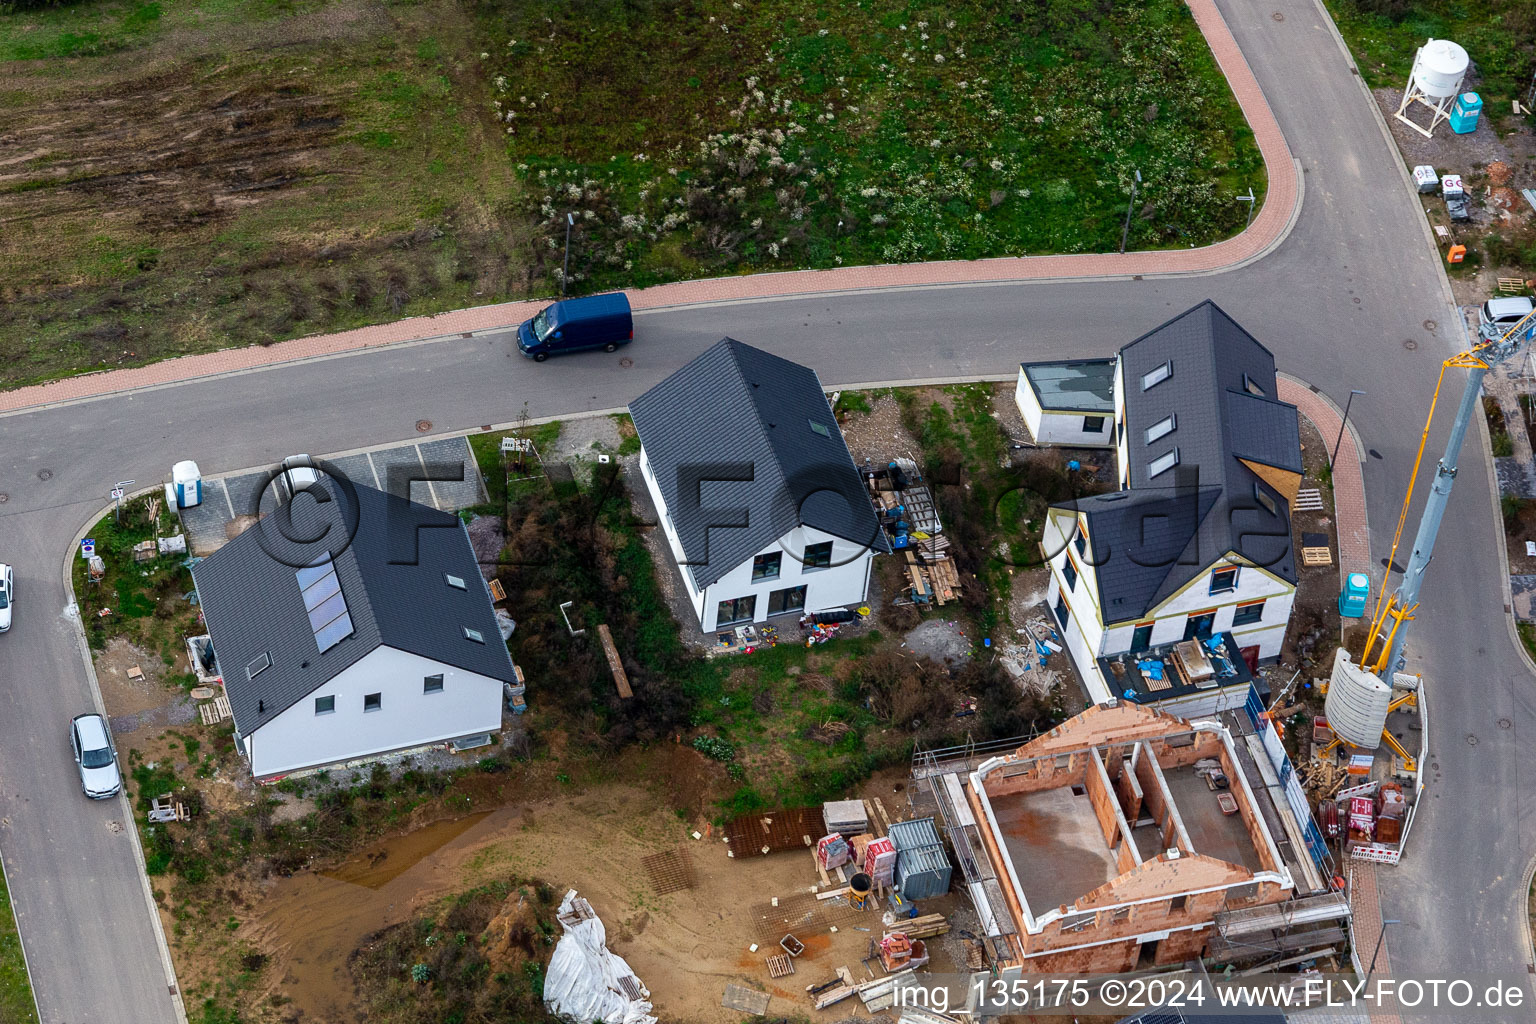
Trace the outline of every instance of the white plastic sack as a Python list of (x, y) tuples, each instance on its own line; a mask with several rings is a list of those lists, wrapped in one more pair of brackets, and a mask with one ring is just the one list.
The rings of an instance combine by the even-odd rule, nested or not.
[(556, 916), (565, 932), (553, 953), (544, 981), (544, 999), (549, 1010), (564, 1018), (584, 1024), (601, 1021), (605, 1024), (658, 1024), (647, 999), (650, 994), (625, 961), (607, 948), (605, 928), (588, 902), (573, 889), (567, 892)]

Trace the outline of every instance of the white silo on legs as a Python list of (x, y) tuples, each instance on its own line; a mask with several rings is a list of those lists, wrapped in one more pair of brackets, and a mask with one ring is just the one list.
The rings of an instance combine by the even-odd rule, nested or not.
[[(1461, 46), (1451, 41), (1431, 39), (1417, 51), (1407, 85), (1395, 116), (1400, 121), (1426, 137), (1430, 137), (1435, 127), (1449, 117), (1453, 101), (1459, 92), (1469, 64), (1469, 57)], [(1424, 127), (1409, 118), (1408, 109), (1415, 103), (1425, 106), (1432, 112), (1429, 125)]]

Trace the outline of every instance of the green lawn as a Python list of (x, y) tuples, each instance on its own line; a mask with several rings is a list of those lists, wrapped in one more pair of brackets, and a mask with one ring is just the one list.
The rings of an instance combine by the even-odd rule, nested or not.
[(4, 882), (0, 879), (0, 1024), (30, 1024), (37, 1021), (35, 1005), (9, 895)]
[(1485, 116), (1509, 117), (1512, 98), (1526, 99), (1536, 56), (1536, 5), (1527, 0), (1482, 0), (1476, 4), (1456, 0), (1324, 0), (1371, 88), (1404, 87), (1417, 48), (1430, 38), (1450, 38), (1465, 47), (1483, 78), (1476, 85), (1485, 102)]
[(1119, 245), (1134, 169), (1144, 177), (1131, 226), (1131, 247), (1185, 246), (1213, 241), (1242, 228), (1245, 212), (1233, 195), (1265, 186), (1263, 167), (1248, 126), (1182, 0), (1041, 0), (1031, 3), (783, 0), (601, 0), (580, 4), (541, 0), (511, 5), (492, 1), (495, 108), (506, 127), (508, 148), (527, 184), (529, 208), (544, 224), (543, 273), (558, 273), (568, 212), (576, 217), (571, 266), (580, 290), (751, 270), (1052, 252), (1113, 251)]
[(491, 117), (477, 23), (458, 0), (91, 0), (33, 11), (0, 3), (0, 140), (0, 353), (0, 387), (233, 345), (265, 344), (301, 335), (504, 299), (526, 293), (529, 226), (511, 203), (519, 190)]

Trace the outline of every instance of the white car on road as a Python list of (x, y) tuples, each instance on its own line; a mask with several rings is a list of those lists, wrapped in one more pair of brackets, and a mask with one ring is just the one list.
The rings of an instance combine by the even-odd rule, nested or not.
[(9, 630), (12, 622), (12, 608), (14, 601), (14, 588), (13, 569), (9, 564), (0, 563), (0, 632), (5, 632)]
[(121, 791), (122, 783), (115, 751), (104, 719), (99, 714), (87, 713), (75, 717), (71, 722), (70, 739), (75, 759), (78, 765), (85, 795), (93, 799), (105, 799), (115, 796)]

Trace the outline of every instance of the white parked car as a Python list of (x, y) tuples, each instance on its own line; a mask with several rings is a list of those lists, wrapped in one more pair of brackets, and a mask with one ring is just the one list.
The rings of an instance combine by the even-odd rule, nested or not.
[(0, 563), (0, 632), (5, 632), (9, 630), (12, 620), (12, 609), (14, 602), (14, 588), (13, 569), (9, 564)]
[(93, 799), (105, 799), (115, 796), (121, 791), (122, 783), (116, 756), (105, 721), (99, 714), (87, 713), (75, 717), (71, 722), (70, 739), (75, 759), (78, 765), (84, 794)]
[(294, 495), (318, 482), (320, 474), (309, 454), (288, 456), (282, 463), (282, 479), (290, 495)]
[(1536, 309), (1531, 297), (1498, 297), (1489, 299), (1479, 308), (1479, 332), (1483, 339), (1491, 341), (1497, 339)]

